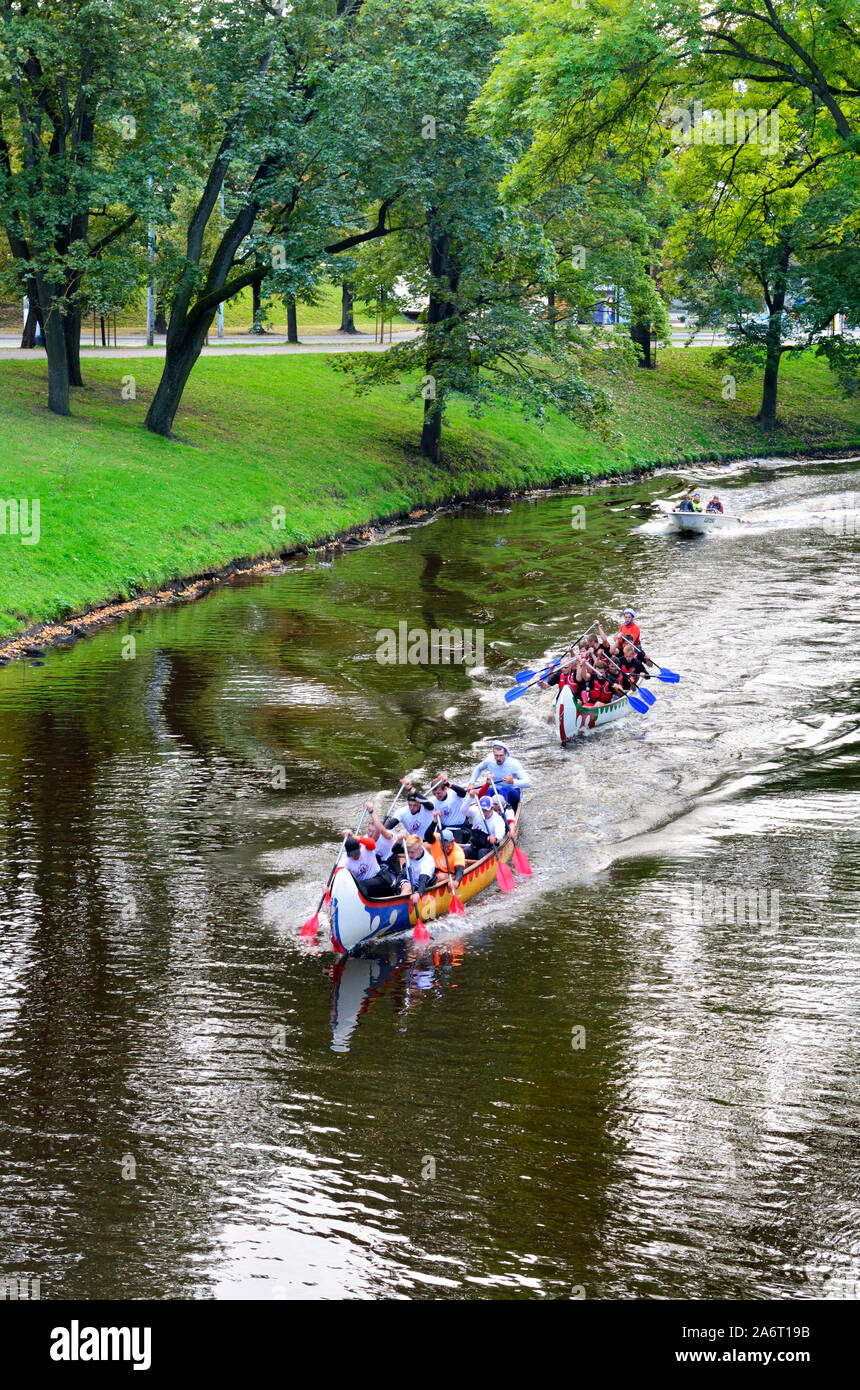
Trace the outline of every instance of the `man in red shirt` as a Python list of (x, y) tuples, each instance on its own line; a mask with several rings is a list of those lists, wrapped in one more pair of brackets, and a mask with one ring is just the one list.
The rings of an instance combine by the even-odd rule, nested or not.
[(635, 623), (635, 612), (630, 608), (626, 608), (622, 614), (622, 622), (620, 628), (621, 635), (627, 638), (637, 645), (640, 645), (640, 639), (641, 635), (639, 626)]

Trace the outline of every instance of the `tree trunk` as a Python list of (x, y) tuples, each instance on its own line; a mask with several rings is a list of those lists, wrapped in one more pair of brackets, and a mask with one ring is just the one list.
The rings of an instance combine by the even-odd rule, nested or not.
[(166, 334), (167, 330), (167, 323), (165, 306), (163, 299), (159, 298), (156, 301), (154, 320), (154, 332), (158, 334)]
[(433, 466), (441, 462), (441, 434), (444, 409), (444, 394), (438, 378), (442, 352), (439, 334), (445, 332), (444, 326), (454, 317), (455, 309), (453, 299), (459, 278), (453, 264), (449, 234), (433, 232), (431, 214), (431, 253), (430, 257), (431, 287), (427, 315), (427, 325), (429, 342), (424, 385), (424, 413), (421, 438), (421, 453)]
[(145, 420), (146, 428), (168, 439), (173, 439), (173, 424), (186, 385), (192, 370), (197, 361), (213, 319), (213, 313), (203, 317), (189, 320), (176, 340), (171, 343), (169, 334), (164, 368), (159, 384)]
[(43, 329), (48, 366), (48, 407), (51, 412), (63, 416), (70, 415), (70, 390), (67, 347), (63, 321), (55, 305), (60, 293), (59, 287), (52, 285), (38, 277), (38, 296), (40, 305), (46, 304), (51, 306), (44, 318)]
[(652, 355), (651, 338), (651, 327), (650, 322), (643, 320), (631, 320), (630, 329), (630, 338), (636, 345), (640, 353), (639, 368), (652, 369), (657, 365)]
[[(778, 393), (778, 376), (781, 354), (781, 350), (777, 347), (775, 354), (771, 352), (771, 345), (768, 341), (768, 354), (764, 371), (762, 401), (760, 409), (755, 419), (764, 429), (771, 430), (775, 428), (776, 420)], [(770, 329), (768, 336), (770, 340)]]
[(107, 347), (106, 339), (105, 324), (104, 314), (99, 314), (99, 321), (101, 341), (101, 347)]
[(340, 331), (353, 335), (357, 332), (354, 321), (354, 297), (351, 285), (346, 280), (342, 284), (342, 306)]
[(66, 346), (69, 382), (70, 386), (80, 387), (84, 385), (81, 371), (80, 350), (82, 319), (80, 307), (72, 305), (63, 320), (63, 328)]
[(262, 321), (261, 296), (261, 292), (259, 284), (254, 284), (252, 288), (253, 323), (249, 331), (253, 334), (262, 335), (265, 331)]
[(291, 296), (286, 300), (287, 316), (287, 339), (289, 343), (298, 343), (297, 315), (295, 298)]
[(442, 414), (441, 405), (438, 400), (425, 399), (424, 406), (424, 414), (421, 437), (421, 453), (432, 465), (438, 465), (441, 461), (441, 444)]
[(782, 319), (787, 289), (787, 275), (791, 252), (790, 247), (783, 243), (770, 297), (765, 290), (769, 314), (766, 342), (766, 356), (761, 407), (755, 419), (765, 430), (775, 429), (776, 422), (778, 391), (778, 376), (781, 357), (783, 332)]
[(34, 349), (36, 344), (36, 335), (37, 327), (41, 326), (41, 316), (38, 304), (35, 298), (35, 293), (32, 293), (29, 298), (27, 319), (23, 330), (21, 342), (21, 349)]

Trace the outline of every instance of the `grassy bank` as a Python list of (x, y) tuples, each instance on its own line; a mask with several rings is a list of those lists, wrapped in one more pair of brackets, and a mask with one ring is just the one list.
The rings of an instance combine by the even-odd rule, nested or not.
[[(403, 389), (389, 388), (357, 400), (321, 356), (202, 359), (194, 373), (177, 426), (186, 444), (166, 443), (140, 428), (160, 367), (149, 359), (87, 362), (87, 388), (74, 393), (74, 418), (63, 420), (46, 412), (43, 362), (0, 364), (0, 499), (39, 498), (42, 535), (38, 545), (22, 545), (19, 537), (0, 534), (0, 635), (228, 563), (232, 558), (271, 554), (372, 520), (477, 492), (584, 481), (593, 476), (676, 460), (854, 447), (860, 444), (860, 405), (839, 399), (825, 366), (810, 357), (784, 366), (782, 427), (767, 441), (753, 423), (757, 387), (740, 383), (736, 401), (722, 401), (719, 376), (704, 348), (661, 352), (658, 373), (635, 372), (618, 389), (624, 444), (620, 450), (559, 419), (540, 431), (515, 414), (496, 410), (475, 421), (457, 404), (450, 411), (444, 471), (432, 471), (417, 453), (420, 406), (405, 401)], [(286, 508), (286, 529), (273, 529), (273, 507)], [(137, 400), (124, 401), (120, 393), (134, 375)]]

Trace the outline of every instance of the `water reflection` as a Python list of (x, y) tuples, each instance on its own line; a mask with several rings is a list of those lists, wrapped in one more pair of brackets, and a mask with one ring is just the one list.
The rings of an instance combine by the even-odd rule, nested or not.
[(428, 995), (438, 999), (445, 988), (457, 986), (452, 973), (462, 963), (465, 946), (463, 939), (445, 941), (429, 949), (417, 950), (403, 941), (391, 941), (366, 954), (335, 958), (323, 971), (331, 980), (331, 1005), (332, 1051), (347, 1052), (354, 1032), (380, 999), (388, 994), (401, 1032), (406, 1030), (409, 1016)]

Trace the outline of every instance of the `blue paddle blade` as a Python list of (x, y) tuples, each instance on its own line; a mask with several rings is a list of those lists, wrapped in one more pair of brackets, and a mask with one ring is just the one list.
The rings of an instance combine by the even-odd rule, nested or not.
[(660, 668), (658, 679), (671, 683), (676, 683), (680, 681), (680, 676), (667, 668)]
[(532, 670), (522, 670), (516, 674), (515, 681), (519, 684), (531, 679), (535, 677), (536, 672)]
[(638, 698), (627, 694), (628, 703), (632, 706), (633, 709), (642, 714), (647, 714), (649, 710), (648, 705)]
[(640, 698), (650, 707), (656, 703), (656, 697), (648, 690), (640, 687), (637, 693)]
[(528, 687), (524, 685), (522, 686), (516, 686), (506, 691), (504, 697), (505, 701), (509, 703), (519, 698), (526, 693)]

